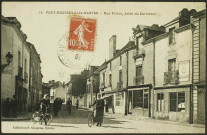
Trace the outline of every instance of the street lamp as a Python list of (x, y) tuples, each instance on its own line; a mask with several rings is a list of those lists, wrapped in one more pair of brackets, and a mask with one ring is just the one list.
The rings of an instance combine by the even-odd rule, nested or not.
[(10, 62), (14, 61), (13, 60), (13, 55), (9, 52), (8, 52), (5, 57), (6, 57), (6, 60), (9, 66)]
[(8, 66), (13, 60), (13, 55), (9, 52), (8, 52), (5, 57), (6, 57), (7, 64), (5, 64), (1, 65), (1, 72), (2, 72), (4, 68)]

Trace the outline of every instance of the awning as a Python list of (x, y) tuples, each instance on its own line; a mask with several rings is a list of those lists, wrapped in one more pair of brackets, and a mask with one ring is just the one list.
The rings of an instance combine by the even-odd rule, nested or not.
[(103, 94), (111, 94), (115, 93), (122, 92), (126, 91), (128, 89), (124, 89), (120, 90), (116, 90), (106, 91), (100, 92)]

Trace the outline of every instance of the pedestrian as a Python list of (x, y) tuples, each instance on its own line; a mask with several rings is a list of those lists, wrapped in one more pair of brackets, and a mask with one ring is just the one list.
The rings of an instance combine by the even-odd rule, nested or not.
[(9, 117), (10, 116), (10, 112), (11, 108), (10, 105), (10, 101), (11, 99), (10, 98), (6, 98), (5, 103), (4, 101), (4, 106), (5, 112), (4, 110), (5, 117)]
[(58, 98), (58, 110), (60, 111), (62, 107), (62, 104), (63, 102), (61, 98)]
[(96, 123), (97, 121), (97, 126), (101, 125), (99, 126), (101, 126), (103, 121), (104, 109), (104, 101), (101, 97), (101, 94), (98, 94), (98, 99), (94, 102), (92, 106), (95, 105), (96, 105), (96, 114), (94, 120)]
[(79, 99), (77, 99), (76, 102), (76, 109), (78, 109), (79, 103)]
[(56, 98), (54, 101), (53, 106), (54, 117), (58, 117), (57, 116), (59, 110), (58, 105), (58, 100), (60, 99)]
[(17, 118), (17, 102), (14, 94), (13, 97), (14, 98), (12, 98), (10, 103), (11, 107), (11, 114), (13, 118)]
[[(45, 116), (45, 113), (47, 113), (49, 109), (50, 103), (49, 99), (49, 95), (47, 94), (46, 93), (43, 97), (43, 98), (40, 102), (40, 110)], [(47, 125), (47, 122), (45, 117), (44, 116), (45, 125)]]
[(69, 98), (66, 104), (67, 104), (67, 108), (70, 115), (71, 114), (72, 102), (70, 99), (71, 98)]
[(108, 99), (106, 99), (105, 110), (105, 112), (108, 112), (109, 103)]
[(46, 93), (43, 98), (40, 102), (40, 108), (43, 114), (44, 112), (44, 114), (49, 110), (50, 100), (49, 102), (49, 97)]

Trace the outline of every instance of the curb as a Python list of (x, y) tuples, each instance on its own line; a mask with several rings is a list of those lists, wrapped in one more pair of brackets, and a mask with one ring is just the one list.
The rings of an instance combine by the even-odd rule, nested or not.
[(3, 121), (20, 121), (27, 120), (31, 120), (31, 118), (4, 118), (0, 120)]

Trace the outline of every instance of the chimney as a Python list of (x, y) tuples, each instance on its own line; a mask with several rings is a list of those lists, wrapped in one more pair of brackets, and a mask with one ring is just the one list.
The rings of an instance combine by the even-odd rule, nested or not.
[(55, 83), (55, 80), (52, 80), (52, 85), (56, 84)]
[(113, 58), (116, 52), (116, 35), (113, 35), (109, 40), (109, 59)]

